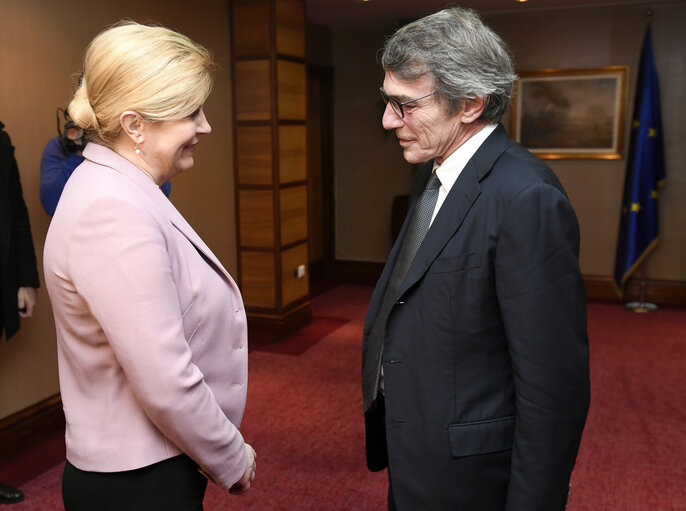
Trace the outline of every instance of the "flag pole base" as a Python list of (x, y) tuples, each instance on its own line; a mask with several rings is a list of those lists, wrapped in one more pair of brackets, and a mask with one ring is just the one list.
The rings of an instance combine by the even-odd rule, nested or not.
[(658, 310), (658, 306), (652, 303), (639, 301), (635, 301), (633, 302), (629, 302), (625, 304), (625, 307), (630, 310), (632, 310), (636, 313), (644, 313), (653, 312)]

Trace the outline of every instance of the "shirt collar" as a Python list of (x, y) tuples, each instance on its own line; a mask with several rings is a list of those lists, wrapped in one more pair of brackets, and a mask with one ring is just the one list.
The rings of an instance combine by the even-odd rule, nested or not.
[(458, 148), (444, 161), (442, 165), (438, 165), (434, 160), (434, 168), (441, 182), (441, 186), (445, 188), (446, 192), (449, 192), (462, 171), (483, 143), (496, 128), (498, 124), (490, 124), (485, 126)]

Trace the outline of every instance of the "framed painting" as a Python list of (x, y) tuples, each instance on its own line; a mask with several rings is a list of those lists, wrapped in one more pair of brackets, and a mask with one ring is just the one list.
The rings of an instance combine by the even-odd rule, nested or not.
[(521, 72), (515, 86), (511, 108), (511, 135), (540, 158), (551, 159), (621, 159), (627, 94), (628, 66), (614, 66), (598, 68), (561, 70), (555, 69)]

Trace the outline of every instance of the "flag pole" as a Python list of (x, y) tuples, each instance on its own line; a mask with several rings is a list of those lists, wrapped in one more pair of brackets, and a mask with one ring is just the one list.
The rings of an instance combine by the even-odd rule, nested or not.
[(634, 271), (638, 269), (638, 278), (634, 280), (639, 286), (639, 301), (629, 302), (624, 306), (640, 314), (657, 310), (657, 306), (646, 301), (647, 283), (645, 259), (654, 248), (659, 239), (658, 210), (658, 189), (665, 183), (665, 170), (661, 118), (659, 102), (659, 89), (652, 48), (651, 27), (652, 9), (647, 9), (643, 12), (646, 19), (646, 28), (641, 51), (629, 152), (627, 158), (627, 169), (623, 199), (616, 259), (614, 280), (620, 296), (626, 280)]
[(647, 280), (646, 275), (645, 263), (641, 263), (639, 270), (639, 277), (638, 281), (639, 285), (639, 301), (626, 302), (625, 308), (632, 310), (636, 313), (645, 313), (659, 310), (657, 305), (646, 301)]
[[(638, 281), (639, 287), (639, 301), (626, 302), (626, 308), (632, 310), (636, 313), (646, 313), (659, 310), (657, 305), (646, 301), (646, 295), (647, 283), (645, 261), (640, 263), (639, 272), (639, 277)], [(644, 14), (647, 25), (650, 25), (653, 13), (651, 9), (645, 9)]]

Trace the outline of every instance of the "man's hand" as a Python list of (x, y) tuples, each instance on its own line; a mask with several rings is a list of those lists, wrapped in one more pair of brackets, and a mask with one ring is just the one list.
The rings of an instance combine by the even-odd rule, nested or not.
[(257, 456), (252, 446), (246, 443), (245, 446), (248, 460), (245, 472), (242, 478), (230, 488), (229, 492), (232, 494), (239, 495), (246, 492), (250, 487), (255, 478), (256, 468), (256, 460)]
[(17, 294), (19, 314), (21, 318), (26, 318), (31, 317), (37, 302), (37, 298), (36, 289), (31, 287), (19, 287)]

